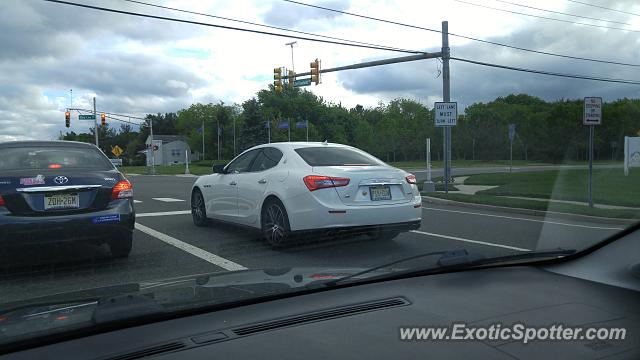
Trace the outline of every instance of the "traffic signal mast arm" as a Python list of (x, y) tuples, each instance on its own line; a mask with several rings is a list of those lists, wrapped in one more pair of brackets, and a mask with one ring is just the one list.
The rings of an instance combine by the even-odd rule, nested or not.
[[(414, 61), (426, 59), (437, 58), (442, 56), (442, 52), (437, 52), (433, 53), (425, 53), (416, 55), (372, 61), (349, 65), (332, 68), (324, 69), (319, 69), (319, 74), (347, 70), (357, 69), (378, 66), (390, 64)], [(296, 77), (310, 76), (314, 75), (311, 71), (303, 73), (295, 73)], [(314, 61), (312, 64), (316, 63)], [(312, 68), (313, 71), (313, 65)]]

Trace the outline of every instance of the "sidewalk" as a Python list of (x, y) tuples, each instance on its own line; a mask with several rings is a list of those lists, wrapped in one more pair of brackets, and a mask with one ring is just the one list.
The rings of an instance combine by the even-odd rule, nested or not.
[[(477, 192), (498, 187), (499, 186), (471, 185), (464, 185), (464, 181), (470, 176), (463, 176), (459, 177), (455, 177), (455, 183), (451, 184), (459, 190), (451, 193), (466, 195), (475, 195)], [(495, 196), (499, 198), (505, 198), (536, 201), (554, 203), (559, 203), (584, 206), (588, 206), (587, 202), (563, 200), (529, 197), (515, 196)], [(633, 207), (612, 205), (600, 204), (594, 204), (594, 208), (607, 209), (630, 210), (640, 211), (640, 207)], [(436, 191), (440, 193), (444, 193), (444, 191)]]
[[(556, 203), (572, 204), (573, 205), (588, 206), (588, 203), (584, 202), (564, 200), (551, 199), (537, 198), (529, 197), (507, 196), (499, 196), (499, 197), (515, 199), (528, 200)], [(611, 205), (601, 204), (597, 204), (593, 203), (595, 208), (606, 209), (632, 210), (640, 211), (640, 207), (632, 207)]]
[[(478, 192), (484, 190), (492, 189), (498, 186), (475, 185), (464, 185), (464, 181), (470, 176), (462, 176), (460, 177), (455, 177), (455, 183), (451, 184), (459, 190), (454, 193), (458, 194), (469, 195), (474, 195)], [(445, 192), (443, 191), (437, 191), (440, 192)]]

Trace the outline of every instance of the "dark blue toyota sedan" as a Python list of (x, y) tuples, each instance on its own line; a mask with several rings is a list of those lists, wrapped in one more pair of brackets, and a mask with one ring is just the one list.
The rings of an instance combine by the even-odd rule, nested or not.
[(0, 143), (0, 249), (66, 242), (89, 242), (99, 244), (108, 243), (113, 257), (128, 257), (132, 247), (132, 236), (135, 220), (132, 185), (114, 166), (103, 152), (93, 144), (63, 141), (22, 141)]

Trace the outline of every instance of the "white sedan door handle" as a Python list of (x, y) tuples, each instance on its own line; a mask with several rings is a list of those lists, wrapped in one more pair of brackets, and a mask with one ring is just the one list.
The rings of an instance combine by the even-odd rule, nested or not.
[(267, 182), (267, 180), (265, 179), (261, 179), (257, 182), (260, 184), (266, 184)]
[(237, 185), (237, 182), (233, 181), (230, 183), (228, 184), (234, 186)]

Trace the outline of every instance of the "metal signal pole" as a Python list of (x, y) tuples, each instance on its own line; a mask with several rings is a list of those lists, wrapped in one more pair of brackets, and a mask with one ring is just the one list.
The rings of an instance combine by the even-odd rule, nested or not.
[(96, 97), (93, 97), (93, 108), (94, 124), (95, 140), (95, 144), (98, 148), (99, 146), (99, 142), (97, 117), (96, 114), (97, 114), (96, 107)]
[[(442, 49), (441, 49), (443, 68), (442, 74), (443, 86), (443, 102), (450, 102), (450, 74), (449, 63), (450, 53), (448, 33), (448, 21), (442, 21)], [(445, 180), (444, 185), (445, 189), (445, 193), (448, 193), (448, 186), (451, 176), (451, 127), (446, 125), (443, 129), (444, 143), (444, 174)]]

